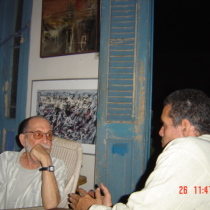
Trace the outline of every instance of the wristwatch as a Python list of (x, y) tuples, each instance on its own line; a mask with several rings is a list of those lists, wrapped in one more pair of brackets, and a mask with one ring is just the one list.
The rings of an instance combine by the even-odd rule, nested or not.
[(54, 166), (49, 166), (47, 167), (43, 167), (38, 170), (40, 171), (47, 171), (54, 172)]

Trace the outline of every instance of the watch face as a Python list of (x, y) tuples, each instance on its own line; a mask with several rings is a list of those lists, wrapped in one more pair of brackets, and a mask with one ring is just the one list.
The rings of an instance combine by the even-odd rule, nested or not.
[(49, 170), (50, 172), (54, 172), (54, 166), (49, 166)]

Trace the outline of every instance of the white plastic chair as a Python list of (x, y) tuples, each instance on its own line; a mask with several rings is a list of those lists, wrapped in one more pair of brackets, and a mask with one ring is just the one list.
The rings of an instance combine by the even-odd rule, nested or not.
[(65, 195), (66, 195), (62, 201), (60, 203), (58, 207), (64, 208), (68, 208), (68, 194), (73, 192), (74, 193), (76, 189), (79, 177), (82, 164), (82, 148), (80, 144), (78, 142), (61, 138), (57, 137), (54, 138), (53, 143), (51, 154), (52, 156), (57, 158), (63, 160), (67, 168), (67, 180), (65, 190)]

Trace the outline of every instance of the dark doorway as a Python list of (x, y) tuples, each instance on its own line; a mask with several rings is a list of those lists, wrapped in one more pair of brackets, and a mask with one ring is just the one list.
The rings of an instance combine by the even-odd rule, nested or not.
[(178, 1), (160, 0), (155, 0), (154, 29), (154, 46), (153, 81), (153, 99), (152, 108), (153, 112), (152, 129), (153, 127), (152, 133), (153, 145), (155, 149), (161, 151), (160, 138), (158, 135), (158, 131), (161, 125), (160, 120), (160, 116), (162, 109), (162, 103), (165, 97), (170, 93), (178, 89), (191, 88), (195, 88), (205, 91), (210, 97), (210, 84), (209, 80), (210, 70), (210, 41), (209, 43), (210, 31), (209, 29), (210, 21), (209, 9), (207, 0), (203, 1), (177, 0)]

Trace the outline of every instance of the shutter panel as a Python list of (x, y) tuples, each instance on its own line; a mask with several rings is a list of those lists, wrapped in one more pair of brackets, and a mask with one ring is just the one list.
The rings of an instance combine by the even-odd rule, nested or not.
[(97, 125), (96, 150), (96, 171), (95, 178), (96, 184), (103, 182), (109, 189), (112, 195), (114, 204), (124, 195), (129, 194), (134, 191), (139, 179), (145, 170), (149, 154), (150, 136), (151, 102), (152, 54), (153, 0), (101, 0), (101, 26), (99, 76), (98, 99), (99, 104), (98, 108)]
[(107, 117), (107, 121), (133, 121), (133, 95), (134, 73), (135, 32), (136, 6), (135, 0), (128, 1), (111, 1), (111, 12), (110, 19), (111, 17), (110, 28), (109, 49), (108, 90)]
[(0, 97), (0, 119), (1, 117), (0, 126), (0, 152), (7, 150), (18, 150), (20, 149), (19, 145), (14, 137), (18, 134), (18, 128), (21, 121), (25, 118), (26, 113), (26, 98), (27, 90), (28, 68), (28, 64), (30, 37), (30, 23), (33, 0), (23, 0), (19, 1), (7, 0), (0, 0), (0, 23), (1, 27), (0, 40), (0, 84), (1, 88)]
[(152, 53), (152, 32), (153, 0), (101, 0), (101, 26), (100, 49), (99, 82), (99, 101), (97, 121), (96, 156), (96, 174), (95, 179), (97, 184), (103, 182), (109, 189), (112, 194), (114, 204), (124, 195), (130, 194), (135, 188), (140, 177), (144, 172), (149, 155), (150, 137), (151, 101)]

